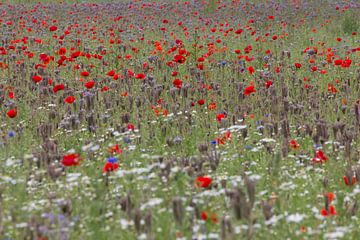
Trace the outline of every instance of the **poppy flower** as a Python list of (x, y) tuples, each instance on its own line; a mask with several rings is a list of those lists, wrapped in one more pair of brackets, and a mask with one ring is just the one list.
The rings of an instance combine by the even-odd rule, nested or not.
[(219, 123), (220, 121), (221, 123), (222, 119), (226, 118), (225, 114), (221, 113), (220, 114), (216, 114), (216, 119)]
[(268, 88), (274, 83), (270, 80), (269, 80), (265, 82), (265, 87)]
[(217, 223), (218, 221), (217, 215), (215, 213), (211, 213), (209, 218), (208, 214), (209, 215), (206, 211), (202, 211), (200, 215), (200, 217), (203, 221), (207, 221), (209, 220), (213, 223)]
[(85, 83), (84, 86), (88, 89), (90, 89), (94, 87), (95, 83), (95, 81), (89, 81)]
[(115, 75), (115, 71), (113, 70), (112, 70), (108, 72), (107, 75), (113, 77)]
[(354, 185), (357, 181), (356, 176), (352, 176), (350, 180), (349, 177), (345, 175), (344, 174), (343, 178), (345, 185), (350, 186)]
[(8, 93), (8, 96), (10, 99), (14, 99), (14, 91), (13, 93), (12, 91)]
[(315, 163), (323, 163), (327, 161), (328, 160), (327, 156), (322, 152), (324, 151), (319, 150), (317, 151), (316, 152), (315, 157), (311, 160)]
[(249, 85), (251, 86), (247, 86), (244, 91), (244, 95), (247, 96), (248, 96), (252, 93), (255, 93), (256, 91), (253, 85)]
[(53, 92), (55, 93), (61, 90), (65, 90), (63, 89), (65, 88), (63, 84), (58, 84), (53, 87)]
[(71, 104), (77, 99), (73, 96), (69, 96), (67, 97), (66, 97), (64, 101), (69, 104)]
[(289, 144), (291, 149), (296, 150), (298, 150), (300, 147), (300, 145), (296, 140), (292, 139)]
[(82, 71), (81, 74), (81, 76), (86, 77), (90, 75), (89, 72), (85, 71)]
[(181, 88), (182, 86), (182, 81), (180, 79), (176, 79), (173, 81), (173, 85), (177, 88)]
[(243, 29), (237, 29), (235, 32), (235, 34), (239, 34), (238, 35), (242, 33), (243, 31)]
[(208, 219), (208, 216), (206, 212), (204, 211), (202, 211), (200, 215), (200, 218), (205, 221)]
[(203, 99), (201, 99), (196, 102), (200, 105), (204, 105), (205, 104), (205, 100)]
[(68, 167), (69, 166), (76, 166), (80, 164), (81, 159), (79, 154), (73, 153), (71, 154), (70, 154), (63, 156), (63, 158), (61, 162), (63, 165)]
[(212, 179), (209, 177), (203, 176), (199, 176), (201, 177), (197, 177), (195, 181), (195, 186), (199, 188), (205, 188), (209, 187), (212, 182)]
[(17, 110), (15, 109), (11, 109), (7, 112), (7, 116), (10, 118), (15, 118), (17, 115)]
[(105, 173), (111, 172), (117, 170), (119, 168), (119, 164), (116, 162), (112, 162), (110, 158), (110, 162), (108, 159), (108, 161), (104, 166), (102, 172)]
[(51, 31), (52, 31), (52, 32), (57, 30), (58, 29), (57, 26), (52, 26), (48, 29)]
[(121, 154), (122, 153), (122, 149), (120, 149), (118, 144), (114, 144), (116, 145), (112, 146), (108, 149), (108, 153), (109, 151), (111, 154), (118, 153), (116, 154)]
[(251, 66), (249, 67), (248, 68), (248, 72), (252, 75), (255, 71), (253, 67)]
[(135, 77), (137, 79), (145, 79), (146, 75), (142, 73), (138, 73), (140, 74), (136, 74)]
[(42, 79), (42, 77), (37, 75), (35, 75), (32, 77), (32, 81), (36, 83), (40, 82)]
[(302, 64), (300, 63), (296, 63), (294, 64), (297, 69), (301, 68), (302, 66)]
[(314, 72), (318, 70), (318, 67), (316, 66), (312, 66), (311, 68), (311, 72), (312, 71)]
[(343, 61), (341, 59), (338, 59), (334, 60), (334, 65), (337, 66), (338, 66), (342, 65)]
[(129, 123), (127, 126), (128, 130), (130, 131), (134, 131), (135, 130), (135, 126), (133, 124)]
[(105, 92), (109, 90), (109, 87), (108, 86), (104, 86), (101, 90), (101, 92)]
[(184, 63), (186, 60), (186, 58), (184, 56), (180, 55), (175, 55), (173, 61), (174, 62), (176, 62), (180, 64)]
[(320, 213), (321, 213), (322, 216), (327, 217), (332, 215), (336, 215), (337, 214), (334, 206), (332, 205), (330, 205), (328, 209), (324, 208), (322, 209)]

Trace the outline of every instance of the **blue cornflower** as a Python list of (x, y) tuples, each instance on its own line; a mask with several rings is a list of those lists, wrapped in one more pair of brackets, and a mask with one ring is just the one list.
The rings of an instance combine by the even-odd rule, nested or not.
[(8, 137), (14, 137), (16, 134), (14, 131), (10, 130), (8, 133)]
[(114, 157), (110, 157), (106, 160), (110, 163), (116, 163), (118, 160), (118, 158)]

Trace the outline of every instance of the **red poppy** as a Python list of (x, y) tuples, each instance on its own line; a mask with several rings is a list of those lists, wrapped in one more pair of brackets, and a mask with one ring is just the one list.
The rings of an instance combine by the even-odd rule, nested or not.
[(297, 69), (298, 67), (298, 69), (302, 67), (302, 64), (300, 63), (296, 63), (294, 64)]
[(81, 74), (81, 76), (86, 77), (90, 75), (89, 72), (85, 71), (82, 71)]
[(136, 74), (135, 77), (137, 79), (145, 79), (146, 75), (142, 73), (138, 73), (140, 74)]
[(64, 166), (76, 166), (80, 164), (81, 159), (79, 154), (73, 153), (71, 154), (70, 154), (63, 156), (63, 158), (61, 162)]
[(14, 91), (13, 93), (12, 91), (8, 93), (8, 96), (10, 99), (14, 99)]
[(266, 88), (268, 88), (274, 83), (270, 80), (266, 81), (265, 84)]
[(128, 130), (130, 131), (134, 131), (135, 130), (135, 126), (133, 124), (129, 123), (127, 126)]
[(36, 83), (40, 82), (42, 79), (42, 77), (37, 75), (36, 75), (32, 77), (32, 81)]
[(95, 81), (89, 81), (85, 83), (84, 86), (88, 89), (90, 89), (94, 87), (95, 83)]
[(316, 151), (315, 157), (311, 160), (315, 163), (323, 163), (327, 161), (328, 159), (326, 155), (320, 150)]
[(115, 71), (113, 70), (112, 70), (108, 72), (107, 75), (113, 77), (115, 75)]
[(253, 85), (250, 85), (246, 87), (244, 91), (244, 95), (248, 96), (252, 93), (255, 93), (256, 91)]
[(195, 181), (195, 186), (199, 188), (205, 188), (209, 187), (212, 182), (212, 179), (209, 177), (203, 176), (199, 176), (201, 177), (197, 177)]
[(73, 96), (69, 96), (67, 97), (66, 97), (64, 101), (69, 104), (71, 104), (77, 99)]
[(237, 29), (235, 32), (235, 34), (240, 34), (244, 31), (241, 29)]
[(115, 145), (109, 148), (108, 150), (111, 154), (118, 153), (116, 154), (121, 154), (122, 153), (122, 149), (120, 149), (118, 144), (115, 144)]
[(104, 86), (101, 90), (101, 92), (105, 92), (109, 90), (109, 87), (108, 86)]
[(57, 91), (64, 90), (64, 88), (65, 88), (63, 84), (58, 84), (53, 87), (53, 92), (56, 93)]
[(321, 215), (325, 217), (333, 215), (336, 215), (337, 214), (334, 206), (332, 205), (330, 205), (328, 210), (324, 208), (322, 209), (320, 213), (321, 213)]
[(181, 88), (182, 86), (182, 81), (180, 79), (176, 79), (173, 81), (173, 85), (177, 88)]
[(354, 185), (357, 181), (356, 176), (352, 176), (352, 177), (350, 180), (347, 176), (343, 176), (344, 183), (348, 186), (350, 186)]
[(317, 66), (313, 66), (310, 68), (312, 69), (310, 70), (314, 72), (318, 70)]
[(175, 55), (173, 61), (174, 62), (176, 62), (180, 64), (184, 63), (186, 60), (186, 58), (184, 56), (180, 55)]
[(102, 172), (104, 173), (111, 172), (118, 169), (119, 168), (119, 164), (115, 162), (116, 163), (107, 162), (104, 166)]
[(11, 109), (7, 112), (7, 116), (10, 118), (15, 118), (17, 115), (17, 110), (15, 109)]
[(204, 105), (205, 104), (205, 100), (203, 99), (201, 99), (196, 102), (200, 105)]
[(206, 212), (204, 211), (202, 211), (200, 215), (200, 218), (205, 221), (208, 219), (208, 216)]
[(300, 148), (300, 144), (295, 140), (294, 139), (290, 140), (290, 144), (289, 142), (290, 148), (292, 148), (294, 150), (298, 150)]
[(219, 123), (220, 121), (221, 123), (222, 119), (226, 118), (225, 114), (221, 113), (220, 114), (216, 114), (216, 119)]
[(341, 59), (337, 59), (334, 61), (334, 65), (338, 66), (342, 65), (343, 61)]
[(251, 66), (249, 67), (248, 68), (248, 72), (252, 75), (255, 71), (253, 67)]
[(217, 106), (218, 105), (214, 102), (212, 102), (208, 105), (208, 109), (211, 110), (216, 110)]
[(52, 26), (48, 29), (51, 31), (56, 31), (58, 29), (57, 26)]

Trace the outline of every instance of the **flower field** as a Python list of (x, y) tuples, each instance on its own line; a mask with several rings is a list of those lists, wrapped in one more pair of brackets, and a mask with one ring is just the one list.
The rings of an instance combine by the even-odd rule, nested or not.
[(79, 1), (19, 1), (0, 2), (0, 240), (105, 239), (214, 239), (360, 239), (360, 233), (360, 48), (360, 3), (356, 1), (317, 1), (313, 0), (249, 1), (182, 0), (176, 1), (97, 1), (90, 3)]

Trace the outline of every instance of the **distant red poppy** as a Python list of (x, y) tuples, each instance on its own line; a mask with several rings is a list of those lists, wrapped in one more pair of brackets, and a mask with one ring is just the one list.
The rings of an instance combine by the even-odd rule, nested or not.
[(252, 85), (250, 85), (246, 87), (244, 91), (244, 95), (248, 96), (252, 93), (255, 93), (256, 91), (254, 86)]
[(344, 183), (348, 186), (350, 186), (354, 185), (357, 181), (356, 176), (352, 176), (352, 177), (350, 180), (347, 176), (343, 176)]
[(219, 123), (220, 121), (221, 123), (222, 119), (226, 118), (226, 115), (222, 113), (218, 113), (220, 114), (216, 114), (216, 119)]
[(145, 79), (146, 75), (142, 73), (138, 73), (140, 74), (136, 74), (135, 77), (137, 79)]
[(112, 70), (108, 72), (107, 75), (113, 77), (115, 75), (115, 71), (113, 70)]
[(61, 90), (64, 90), (65, 87), (64, 84), (58, 84), (53, 87), (53, 92), (55, 93)]
[(268, 88), (274, 83), (270, 80), (269, 80), (265, 82), (265, 87)]
[(184, 63), (186, 60), (186, 58), (184, 56), (180, 55), (175, 55), (173, 61), (174, 62), (176, 62), (180, 64)]
[(297, 69), (298, 67), (298, 69), (302, 67), (302, 64), (300, 63), (296, 63), (294, 64)]
[(71, 104), (76, 100), (74, 96), (69, 96), (67, 97), (66, 97), (64, 101), (69, 104)]
[(17, 115), (17, 110), (15, 109), (11, 109), (7, 112), (7, 116), (10, 118), (15, 118)]
[(94, 87), (95, 83), (95, 81), (89, 81), (85, 83), (84, 86), (88, 89), (90, 89)]
[(328, 160), (327, 156), (322, 152), (324, 151), (319, 150), (317, 151), (316, 152), (315, 157), (311, 160), (315, 163), (323, 163), (327, 161)]
[(337, 213), (334, 206), (332, 205), (330, 205), (328, 209), (323, 208), (320, 213), (321, 213), (322, 216), (327, 217), (332, 215), (336, 215)]
[(182, 86), (182, 81), (180, 79), (176, 79), (173, 81), (173, 85), (177, 88), (181, 88)]
[(79, 154), (73, 153), (72, 154), (68, 154), (64, 156), (63, 157), (63, 158), (61, 162), (63, 165), (68, 167), (69, 166), (76, 166), (80, 164), (81, 159)]
[(13, 93), (12, 91), (8, 93), (8, 96), (10, 99), (14, 99), (14, 91)]
[(104, 166), (102, 172), (104, 173), (111, 172), (118, 169), (119, 168), (119, 164), (115, 162), (116, 163), (107, 162)]
[(56, 26), (52, 26), (48, 29), (51, 31), (52, 31), (52, 32), (57, 30), (59, 28)]
[(204, 99), (201, 99), (196, 102), (200, 105), (204, 105), (205, 101)]
[(42, 77), (37, 75), (36, 75), (32, 77), (33, 82), (37, 83), (41, 81), (42, 79)]
[(86, 77), (90, 75), (89, 72), (85, 71), (82, 71), (81, 74), (81, 76)]
[(252, 75), (255, 71), (253, 67), (251, 66), (249, 67), (248, 68), (248, 72)]
[(199, 188), (205, 188), (209, 187), (212, 182), (212, 179), (209, 177), (203, 176), (199, 176), (201, 177), (197, 177), (195, 181), (195, 186)]

